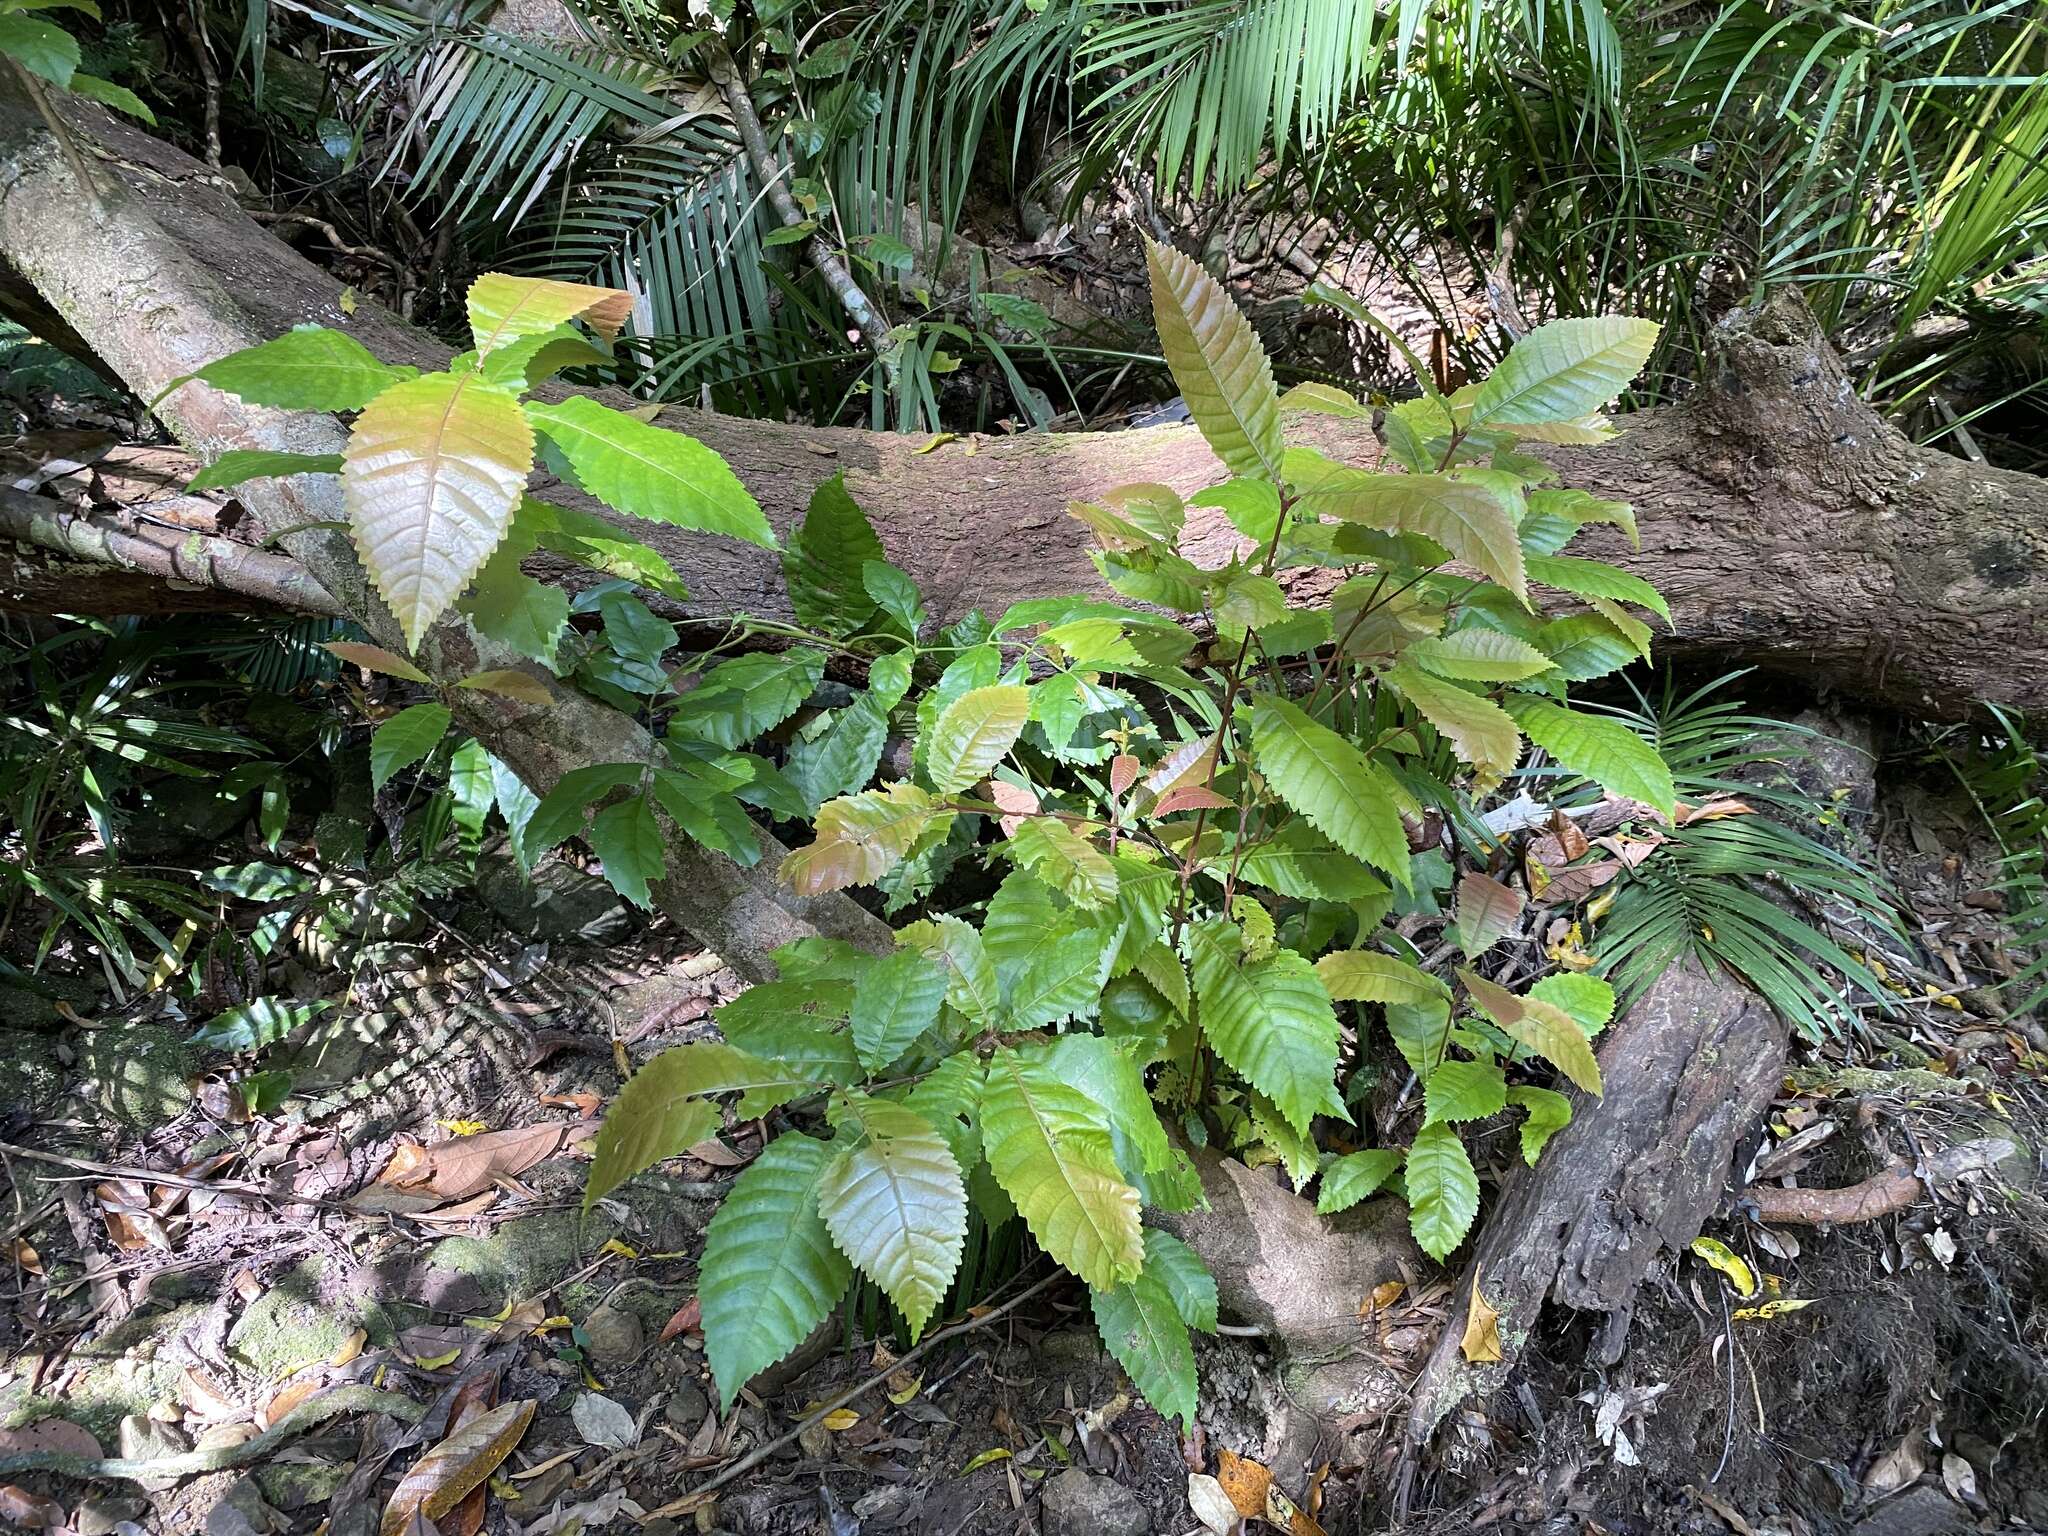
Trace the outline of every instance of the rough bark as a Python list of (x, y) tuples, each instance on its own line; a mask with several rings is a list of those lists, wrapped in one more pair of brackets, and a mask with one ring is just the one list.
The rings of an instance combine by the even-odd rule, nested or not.
[[(1545, 1300), (1607, 1315), (1594, 1352), (1607, 1365), (1619, 1358), (1638, 1286), (1658, 1255), (1685, 1249), (1724, 1200), (1735, 1144), (1750, 1129), (1779, 1086), (1787, 1048), (1786, 1027), (1755, 993), (1689, 958), (1669, 969), (1604, 1035), (1598, 1054), (1605, 1094), (1596, 1102), (1574, 1092), (1574, 1119), (1546, 1147), (1534, 1168), (1517, 1168), (1506, 1180), (1456, 1288), (1457, 1306), (1415, 1388), (1407, 1429), (1411, 1455), (1464, 1397), (1502, 1385)], [(1465, 1361), (1460, 1347), (1474, 1290), (1498, 1314), (1503, 1361), (1476, 1365)]]
[[(212, 359), (277, 333), (271, 320), (257, 320), (153, 218), (149, 198), (115, 186), (101, 206), (82, 194), (66, 161), (24, 101), (0, 92), (0, 250), (138, 395), (148, 398)], [(419, 664), (443, 686), (483, 669), (514, 668), (536, 676), (550, 692), (550, 705), (540, 709), (479, 690), (443, 688), (459, 725), (477, 736), (540, 793), (575, 766), (646, 759), (656, 749), (631, 718), (570, 689), (451, 614), (420, 645)], [(890, 944), (887, 927), (846, 898), (801, 899), (780, 886), (771, 873), (784, 850), (763, 833), (763, 860), (750, 870), (672, 836), (666, 875), (654, 892), (659, 905), (744, 975), (758, 980), (772, 974), (768, 953), (786, 941), (821, 933), (878, 948)], [(253, 482), (243, 500), (256, 542), (275, 535), (306, 575), (388, 647), (401, 646), (395, 623), (371, 591), (344, 532), (338, 484), (331, 476)], [(331, 454), (345, 446), (344, 429), (331, 417), (253, 408), (211, 389), (187, 384), (160, 403), (157, 414), (189, 448), (208, 459), (233, 446)], [(247, 294), (253, 278), (235, 277), (232, 293)]]
[[(1815, 683), (1933, 715), (1959, 715), (1977, 698), (2038, 712), (2048, 710), (2048, 480), (1971, 465), (1912, 445), (1865, 408), (1795, 298), (1731, 319), (1713, 373), (1690, 404), (1637, 413), (1611, 445), (1547, 451), (1568, 484), (1637, 503), (1645, 545), (1638, 554), (1610, 530), (1592, 530), (1575, 549), (1616, 560), (1662, 586), (1675, 610), (1667, 651), (1772, 665)], [(799, 518), (815, 485), (838, 470), (875, 520), (890, 557), (919, 579), (940, 619), (1026, 597), (1099, 584), (1065, 504), (1125, 481), (1160, 481), (1190, 493), (1219, 478), (1218, 464), (1187, 427), (1115, 433), (958, 440), (924, 453), (928, 439), (745, 420), (671, 407), (660, 421), (703, 439), (729, 460), (781, 530)], [(245, 217), (224, 180), (190, 158), (92, 107), (75, 112), (144, 208), (191, 260), (237, 299), (244, 332), (266, 336), (308, 320), (347, 329), (389, 359), (438, 367), (448, 349), (368, 303), (344, 315), (337, 283)], [(641, 524), (635, 530), (691, 576), (694, 614), (781, 613), (785, 604), (772, 555), (734, 543)], [(17, 218), (1, 251), (44, 287), (117, 283), (100, 230), (75, 228), (76, 242)], [(1374, 463), (1379, 448), (1366, 424), (1302, 417), (1294, 433), (1349, 463)], [(1185, 545), (1194, 559), (1219, 563), (1237, 537), (1216, 511), (1194, 510)], [(102, 355), (119, 339), (77, 324)], [(549, 500), (581, 499), (544, 479), (535, 490)], [(22, 120), (8, 135), (18, 145), (37, 125)]]

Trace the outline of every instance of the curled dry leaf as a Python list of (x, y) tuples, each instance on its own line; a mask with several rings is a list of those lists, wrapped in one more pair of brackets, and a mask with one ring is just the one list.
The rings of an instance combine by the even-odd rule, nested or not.
[(462, 1200), (493, 1187), (499, 1179), (515, 1177), (571, 1145), (584, 1141), (595, 1133), (595, 1126), (551, 1123), (503, 1131), (459, 1137), (426, 1148), (408, 1144), (398, 1148), (379, 1180), (400, 1189), (432, 1194), (447, 1200)]
[(403, 1536), (419, 1513), (429, 1521), (439, 1521), (489, 1478), (524, 1434), (535, 1413), (536, 1401), (528, 1399), (511, 1402), (479, 1414), (423, 1455), (401, 1481), (386, 1506), (380, 1524), (380, 1536)]
[(1241, 1528), (1242, 1518), (1230, 1497), (1216, 1478), (1207, 1474), (1190, 1474), (1187, 1493), (1190, 1507), (1205, 1529), (1217, 1536), (1231, 1536)]
[(702, 1331), (701, 1303), (698, 1297), (693, 1295), (680, 1306), (663, 1327), (659, 1336), (659, 1342), (666, 1343), (686, 1332)]

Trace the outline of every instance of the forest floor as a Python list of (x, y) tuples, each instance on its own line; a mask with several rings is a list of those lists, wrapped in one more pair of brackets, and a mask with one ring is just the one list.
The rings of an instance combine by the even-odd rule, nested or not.
[[(193, 1476), (16, 1474), (0, 1481), (0, 1522), (77, 1532), (377, 1530), (393, 1488), (467, 1404), (535, 1404), (532, 1422), (478, 1500), (429, 1510), (439, 1531), (722, 1530), (744, 1533), (1194, 1532), (1187, 1474), (1226, 1466), (1240, 1491), (1264, 1463), (1329, 1532), (1383, 1528), (1398, 1428), (1306, 1443), (1260, 1340), (1228, 1336), (1203, 1347), (1201, 1420), (1187, 1441), (1143, 1404), (1099, 1346), (1079, 1287), (1029, 1289), (1044, 1271), (989, 1255), (951, 1305), (957, 1330), (911, 1361), (870, 1312), (719, 1414), (694, 1316), (695, 1258), (721, 1191), (762, 1145), (763, 1126), (745, 1123), (581, 1213), (585, 1144), (625, 1067), (715, 1028), (709, 1013), (738, 983), (668, 929), (641, 925), (596, 878), (564, 861), (544, 872), (538, 897), (488, 852), (475, 886), (381, 949), (350, 1026), (321, 1031), (301, 1062), (304, 1096), (253, 1119), (163, 994), (125, 1009), (80, 976), (48, 975), (55, 997), (4, 990), (0, 1316), (0, 1458), (33, 1451), (211, 1463)], [(1501, 1400), (1464, 1410), (1418, 1500), (1417, 1530), (1800, 1533), (2047, 1529), (2048, 1261), (2037, 1173), (2031, 1160), (1999, 1181), (1950, 1190), (1877, 1223), (1816, 1233), (1730, 1220), (1714, 1229), (1769, 1278), (1777, 1316), (1731, 1316), (1712, 1272), (1683, 1256), (1658, 1266), (1619, 1368), (1591, 1365), (1586, 1324), (1553, 1320)], [(1775, 1178), (1826, 1187), (1995, 1129), (2038, 1148), (2045, 1062), (2038, 1025), (1924, 1005), (1801, 1056), (1770, 1126)], [(1913, 790), (1893, 840), (1919, 915), (1968, 922), (1969, 822)], [(1409, 1296), (1332, 1321), (1332, 1338), (1412, 1374), (1445, 1316), (1445, 1286), (1418, 1275)], [(404, 1485), (460, 1492), (460, 1455)], [(321, 1108), (319, 1083), (372, 1089)], [(815, 1412), (866, 1381), (877, 1384), (826, 1419)], [(232, 837), (199, 858), (250, 856)], [(334, 989), (309, 958), (303, 988)]]

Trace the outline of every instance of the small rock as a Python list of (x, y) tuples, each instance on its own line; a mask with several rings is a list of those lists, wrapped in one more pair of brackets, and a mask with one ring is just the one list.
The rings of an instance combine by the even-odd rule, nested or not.
[(1945, 1536), (1976, 1528), (1966, 1510), (1938, 1489), (1922, 1485), (1884, 1503), (1854, 1526), (1852, 1536)]
[(1044, 1536), (1151, 1536), (1153, 1529), (1150, 1513), (1128, 1488), (1108, 1477), (1070, 1467), (1046, 1483), (1041, 1494)]
[(644, 1328), (637, 1315), (605, 1301), (590, 1313), (583, 1326), (591, 1355), (599, 1364), (618, 1366), (630, 1364), (638, 1358), (644, 1349)]
[(678, 1383), (668, 1397), (664, 1411), (669, 1424), (680, 1431), (693, 1432), (701, 1425), (710, 1408), (708, 1397), (694, 1381), (685, 1380)]
[[(118, 1429), (118, 1449), (121, 1459), (152, 1460), (183, 1454), (189, 1447), (183, 1436), (173, 1427), (139, 1414), (131, 1414), (121, 1420)], [(146, 1492), (160, 1492), (175, 1485), (179, 1477), (135, 1478), (136, 1485)]]
[(71, 1525), (77, 1536), (110, 1536), (125, 1523), (140, 1522), (149, 1511), (148, 1500), (131, 1497), (110, 1497), (90, 1500), (81, 1504), (72, 1516)]

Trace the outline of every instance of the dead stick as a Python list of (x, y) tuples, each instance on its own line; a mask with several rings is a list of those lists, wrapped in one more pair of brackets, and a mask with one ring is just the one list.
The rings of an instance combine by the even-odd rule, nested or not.
[(728, 1484), (800, 1438), (802, 1434), (840, 1408), (883, 1383), (891, 1375), (906, 1368), (941, 1343), (987, 1327), (1066, 1276), (1065, 1271), (1057, 1269), (1008, 1302), (980, 1316), (939, 1331), (895, 1361), (827, 1401), (786, 1433), (763, 1445), (683, 1497), (644, 1516), (643, 1521), (687, 1512), (697, 1507), (707, 1495)]
[[(1767, 1224), (1835, 1226), (1872, 1221), (1908, 1208), (1927, 1190), (1922, 1178), (1908, 1165), (1900, 1165), (1860, 1183), (1837, 1189), (1750, 1188), (1741, 1197), (1740, 1204), (1753, 1208), (1759, 1220)], [(1992, 1167), (2014, 1153), (2014, 1143), (2003, 1138), (1988, 1138), (1951, 1147), (1925, 1160), (1928, 1181), (1939, 1183)]]
[(141, 1482), (185, 1477), (237, 1467), (262, 1458), (292, 1437), (344, 1413), (364, 1411), (384, 1412), (411, 1424), (419, 1420), (426, 1407), (400, 1395), (359, 1384), (341, 1387), (296, 1407), (265, 1432), (239, 1444), (206, 1448), (159, 1458), (94, 1458), (59, 1452), (39, 1452), (0, 1457), (0, 1478), (33, 1471), (47, 1471), (79, 1479), (105, 1478)]

